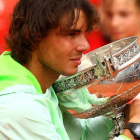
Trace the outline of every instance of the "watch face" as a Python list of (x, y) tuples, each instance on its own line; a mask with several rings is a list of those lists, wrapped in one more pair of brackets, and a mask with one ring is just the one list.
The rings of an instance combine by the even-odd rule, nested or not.
[(135, 138), (140, 138), (140, 124), (135, 124), (132, 129), (133, 134), (137, 137)]

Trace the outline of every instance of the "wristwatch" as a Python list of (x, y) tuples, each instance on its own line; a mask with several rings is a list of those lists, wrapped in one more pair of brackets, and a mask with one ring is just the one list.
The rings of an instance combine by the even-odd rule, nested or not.
[(129, 129), (134, 136), (135, 139), (140, 139), (140, 123), (128, 123), (125, 127), (124, 129)]

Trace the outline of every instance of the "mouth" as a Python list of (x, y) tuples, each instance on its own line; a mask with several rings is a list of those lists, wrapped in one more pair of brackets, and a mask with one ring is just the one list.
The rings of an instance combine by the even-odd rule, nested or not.
[(122, 32), (120, 31), (113, 31), (112, 34), (117, 35), (122, 34)]
[(71, 61), (77, 65), (80, 65), (81, 63), (81, 57), (76, 57), (78, 58), (74, 58), (70, 59)]

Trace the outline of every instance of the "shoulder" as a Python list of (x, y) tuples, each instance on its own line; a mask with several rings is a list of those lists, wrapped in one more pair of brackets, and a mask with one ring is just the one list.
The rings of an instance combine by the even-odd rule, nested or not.
[(34, 95), (27, 93), (18, 92), (16, 93), (12, 93), (7, 95), (1, 96), (0, 97), (0, 114), (7, 116), (9, 116), (9, 113), (11, 118), (14, 117), (14, 118), (21, 117), (34, 116), (35, 114), (35, 116), (39, 115), (36, 113), (42, 114), (46, 113), (49, 114), (48, 102), (51, 102), (46, 98), (45, 98), (40, 95)]

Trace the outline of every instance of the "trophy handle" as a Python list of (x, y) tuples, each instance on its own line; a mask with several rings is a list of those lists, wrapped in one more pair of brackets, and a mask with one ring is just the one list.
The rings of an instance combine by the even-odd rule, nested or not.
[(108, 116), (113, 123), (114, 125), (114, 127), (109, 134), (109, 138), (115, 138), (113, 137), (118, 136), (123, 132), (125, 125), (125, 116), (123, 110), (126, 105), (125, 103), (124, 105), (120, 106), (122, 107), (116, 108), (116, 112), (115, 110), (108, 115), (104, 115), (107, 116)]

